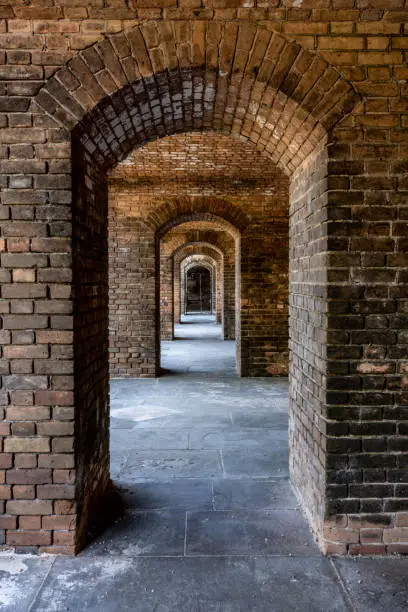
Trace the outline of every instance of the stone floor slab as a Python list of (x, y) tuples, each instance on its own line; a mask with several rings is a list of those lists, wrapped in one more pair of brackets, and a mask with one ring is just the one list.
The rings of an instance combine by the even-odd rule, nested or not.
[(288, 481), (281, 479), (272, 481), (249, 479), (251, 480), (223, 479), (223, 480), (213, 480), (213, 490), (214, 506), (215, 510), (260, 509), (295, 509), (299, 507), (297, 499)]
[(125, 479), (129, 482), (139, 481), (144, 479), (167, 480), (170, 478), (193, 478), (213, 477), (222, 474), (222, 466), (217, 451), (136, 451), (129, 453), (123, 473), (127, 475), (121, 479)]
[(13, 555), (5, 553), (0, 553), (0, 608), (1, 612), (26, 612), (37, 594), (53, 563), (54, 559), (50, 557), (37, 558), (33, 556), (23, 555)]
[(355, 607), (358, 612), (406, 612), (408, 608), (408, 558), (368, 558), (346, 559), (334, 558), (333, 562), (337, 568), (344, 582), (346, 588)]
[(222, 455), (225, 474), (230, 477), (238, 478), (245, 477), (252, 477), (257, 479), (264, 478), (270, 479), (273, 478), (288, 478), (289, 474), (288, 463), (288, 452), (287, 448), (271, 448), (267, 451), (251, 450), (253, 451), (243, 450), (231, 450), (227, 449), (222, 451)]
[(282, 509), (270, 511), (243, 511), (191, 512), (187, 512), (187, 520), (186, 555), (234, 555), (251, 554), (280, 555), (289, 554), (310, 556), (319, 553), (312, 536), (308, 531), (306, 521), (302, 513), (295, 510)]
[(233, 558), (128, 558), (111, 556), (94, 558), (91, 563), (85, 558), (57, 560), (34, 607), (32, 612), (61, 612), (76, 610), (83, 612), (112, 612), (116, 611), (149, 612), (340, 612), (347, 612), (348, 608), (327, 560), (322, 558)]
[(269, 412), (263, 412), (255, 410), (252, 412), (243, 413), (242, 411), (232, 413), (232, 421), (235, 426), (244, 428), (269, 429), (288, 429), (288, 425), (287, 406), (280, 408), (279, 406), (279, 411), (271, 406)]
[(220, 431), (219, 428), (203, 429), (191, 429), (189, 437), (189, 448), (198, 450), (205, 449), (242, 449), (244, 450), (264, 448), (266, 452), (275, 445), (284, 448), (288, 448), (288, 439), (287, 428), (283, 429), (264, 429), (260, 431), (251, 429), (235, 428)]
[(194, 510), (213, 510), (212, 489), (212, 481), (209, 479), (174, 479), (173, 481), (167, 482), (140, 482), (129, 484), (124, 483), (119, 487), (119, 492), (125, 504), (132, 509), (171, 509)]
[(107, 530), (84, 551), (83, 556), (108, 555), (122, 555), (134, 557), (139, 556), (179, 556), (184, 554), (185, 526), (185, 511), (161, 510), (159, 511), (130, 511)]
[(177, 428), (138, 428), (134, 423), (134, 427), (130, 430), (126, 430), (116, 429), (111, 432), (111, 448), (121, 448), (125, 446), (128, 450), (179, 450), (188, 449), (189, 443), (189, 430)]

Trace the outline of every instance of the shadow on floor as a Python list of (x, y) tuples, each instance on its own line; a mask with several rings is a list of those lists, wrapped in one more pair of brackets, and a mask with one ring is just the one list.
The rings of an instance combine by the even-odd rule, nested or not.
[(111, 473), (127, 511), (77, 558), (0, 556), (0, 612), (59, 612), (76, 609), (98, 612), (129, 610), (137, 612), (321, 612), (355, 610), (361, 612), (407, 611), (408, 607), (407, 573), (408, 559), (327, 559), (320, 555), (288, 479), (287, 383), (285, 379), (240, 379), (235, 375), (234, 342), (222, 342), (211, 334), (219, 333), (219, 326), (197, 322), (188, 326), (191, 339), (163, 343), (163, 368), (167, 375), (155, 380), (113, 380), (111, 387)]

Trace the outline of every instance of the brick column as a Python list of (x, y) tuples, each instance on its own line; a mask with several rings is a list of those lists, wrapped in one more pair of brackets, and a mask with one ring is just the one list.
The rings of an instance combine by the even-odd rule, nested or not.
[(292, 481), (298, 490), (316, 532), (321, 534), (326, 508), (326, 451), (324, 434), (320, 426), (326, 414), (327, 338), (327, 280), (326, 253), (328, 244), (327, 231), (327, 151), (323, 148), (312, 155), (295, 174), (291, 182), (290, 229), (290, 388), (289, 424), (290, 468)]
[(173, 340), (174, 334), (174, 281), (173, 258), (171, 257), (161, 257), (160, 260), (160, 336), (161, 340)]
[(235, 261), (232, 253), (232, 262), (230, 255), (224, 259), (223, 276), (223, 329), (224, 339), (229, 340), (235, 339), (235, 310), (236, 306), (235, 283)]
[(156, 302), (156, 259), (154, 231), (146, 226), (143, 222), (130, 216), (125, 216), (122, 211), (116, 212), (114, 195), (110, 202), (109, 223), (110, 281), (109, 286), (110, 308), (109, 314), (110, 318), (110, 371), (112, 377), (153, 377), (159, 374), (159, 350), (156, 339), (158, 308)]
[(282, 216), (275, 219), (266, 219), (262, 222), (253, 223), (241, 236), (241, 276), (240, 280), (241, 330), (241, 376), (288, 375), (288, 321), (287, 310), (288, 288), (288, 221), (284, 210)]

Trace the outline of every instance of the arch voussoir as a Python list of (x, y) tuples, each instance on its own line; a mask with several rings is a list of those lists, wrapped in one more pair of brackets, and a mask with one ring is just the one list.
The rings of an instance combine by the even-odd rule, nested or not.
[(303, 147), (317, 124), (321, 126), (321, 137), (335, 126), (359, 98), (348, 82), (322, 58), (281, 34), (255, 23), (197, 21), (173, 23), (150, 21), (101, 39), (74, 57), (51, 78), (37, 96), (36, 103), (81, 140), (85, 139), (89, 124), (96, 124), (104, 135), (109, 131), (108, 125), (115, 123), (114, 133), (119, 146), (112, 139), (105, 167), (121, 161), (131, 149), (148, 140), (187, 130), (215, 129), (239, 135), (252, 141), (287, 172), (292, 172), (304, 158), (311, 147)]

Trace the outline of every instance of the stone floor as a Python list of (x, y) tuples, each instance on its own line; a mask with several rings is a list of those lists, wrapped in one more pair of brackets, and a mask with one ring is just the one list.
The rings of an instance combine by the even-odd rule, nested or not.
[(138, 612), (251, 612), (322, 611), (395, 612), (408, 610), (408, 559), (357, 559), (323, 558), (318, 551), (288, 480), (287, 439), (287, 381), (283, 379), (239, 379), (234, 372), (234, 343), (220, 341), (220, 328), (210, 317), (187, 317), (177, 329), (177, 340), (163, 343), (162, 352), (163, 377), (155, 380), (112, 380), (112, 475), (127, 505), (127, 514), (77, 558), (0, 554), (0, 612), (62, 612), (66, 610), (105, 612), (128, 610)]

